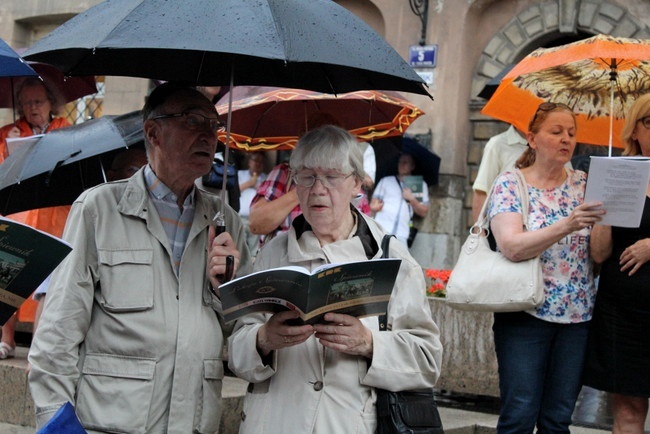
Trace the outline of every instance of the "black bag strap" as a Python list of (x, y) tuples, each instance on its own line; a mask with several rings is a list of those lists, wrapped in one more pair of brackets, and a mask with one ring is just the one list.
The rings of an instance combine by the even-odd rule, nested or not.
[[(389, 258), (389, 253), (390, 239), (395, 236), (387, 233), (383, 238), (381, 243), (381, 247), (382, 253), (381, 258)], [(378, 316), (379, 326), (380, 331), (387, 330), (387, 314)]]

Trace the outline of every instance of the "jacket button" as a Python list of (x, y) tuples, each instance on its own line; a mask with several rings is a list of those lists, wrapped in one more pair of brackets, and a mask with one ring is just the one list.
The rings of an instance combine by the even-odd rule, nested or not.
[(318, 381), (314, 383), (313, 387), (315, 391), (319, 391), (323, 389), (323, 382), (319, 381)]

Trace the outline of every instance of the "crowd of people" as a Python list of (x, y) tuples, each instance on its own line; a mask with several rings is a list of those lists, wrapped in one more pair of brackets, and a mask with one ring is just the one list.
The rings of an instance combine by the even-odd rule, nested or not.
[[(37, 427), (43, 426), (65, 402), (71, 402), (87, 432), (215, 432), (219, 429), (224, 362), (236, 376), (250, 382), (244, 401), (240, 432), (376, 432), (375, 389), (402, 390), (433, 388), (441, 372), (442, 347), (437, 326), (426, 301), (424, 273), (406, 245), (412, 216), (425, 216), (430, 209), (428, 185), (407, 185), (415, 165), (412, 155), (400, 154), (396, 174), (375, 180), (367, 148), (332, 118), (306, 130), (288, 159), (274, 167), (262, 152), (249, 154), (238, 173), (239, 211), (196, 184), (213, 167), (221, 121), (213, 103), (202, 92), (185, 84), (170, 82), (157, 86), (147, 98), (142, 111), (146, 149), (122, 154), (114, 159), (109, 182), (86, 191), (70, 206), (62, 207), (56, 226), (45, 230), (68, 241), (74, 250), (47, 280), (44, 301), (29, 354), (29, 382), (35, 405)], [(606, 211), (601, 202), (584, 202), (587, 174), (569, 165), (576, 145), (576, 115), (566, 104), (540, 103), (525, 133), (512, 128), (489, 143), (475, 185), (475, 211), (485, 203), (497, 249), (512, 262), (541, 256), (545, 302), (531, 311), (494, 314), (493, 333), (498, 362), (501, 409), (497, 429), (498, 433), (569, 432), (573, 410), (583, 384), (611, 393), (615, 433), (643, 433), (650, 389), (645, 373), (649, 346), (645, 337), (650, 298), (645, 290), (650, 254), (650, 204), (647, 200), (640, 228), (619, 228), (599, 224)], [(376, 318), (327, 313), (322, 324), (296, 324), (297, 311), (248, 315), (232, 323), (223, 322), (220, 289), (232, 267), (235, 275), (295, 264), (311, 270), (323, 264), (370, 260), (383, 256), (381, 241), (386, 233), (397, 236), (386, 256), (403, 260), (387, 309), (388, 329), (382, 331)], [(18, 91), (19, 120), (1, 129), (0, 138), (40, 134), (65, 125), (41, 80), (25, 81)], [(627, 115), (624, 131), (625, 156), (650, 156), (650, 95), (639, 98)], [(3, 328), (0, 359), (14, 356), (13, 332), (14, 317)], [(517, 191), (522, 178), (530, 199), (526, 217)], [(226, 232), (216, 233), (212, 219), (218, 213), (225, 218)], [(25, 222), (42, 229), (37, 220)]]

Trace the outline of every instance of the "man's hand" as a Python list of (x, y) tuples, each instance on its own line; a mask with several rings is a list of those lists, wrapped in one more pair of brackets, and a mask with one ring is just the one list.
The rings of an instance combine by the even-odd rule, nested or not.
[(239, 264), (241, 255), (237, 248), (235, 243), (228, 232), (224, 232), (216, 236), (214, 227), (209, 227), (208, 244), (208, 256), (206, 270), (209, 279), (212, 286), (219, 296), (218, 289), (221, 283), (226, 283), (219, 280), (216, 276), (223, 276), (226, 274), (227, 262), (227, 257), (231, 255), (234, 259), (233, 271), (232, 275), (235, 275)]

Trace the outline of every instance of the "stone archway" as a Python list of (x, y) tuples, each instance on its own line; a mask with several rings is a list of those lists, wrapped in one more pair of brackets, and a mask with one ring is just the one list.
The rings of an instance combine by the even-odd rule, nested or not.
[(476, 96), (490, 78), (495, 76), (508, 65), (517, 62), (532, 50), (552, 40), (568, 34), (586, 33), (591, 35), (601, 33), (624, 37), (645, 39), (650, 37), (650, 28), (632, 15), (621, 5), (613, 1), (591, 0), (557, 0), (533, 4), (513, 17), (500, 32), (489, 41), (481, 55), (472, 84), (472, 95)]

